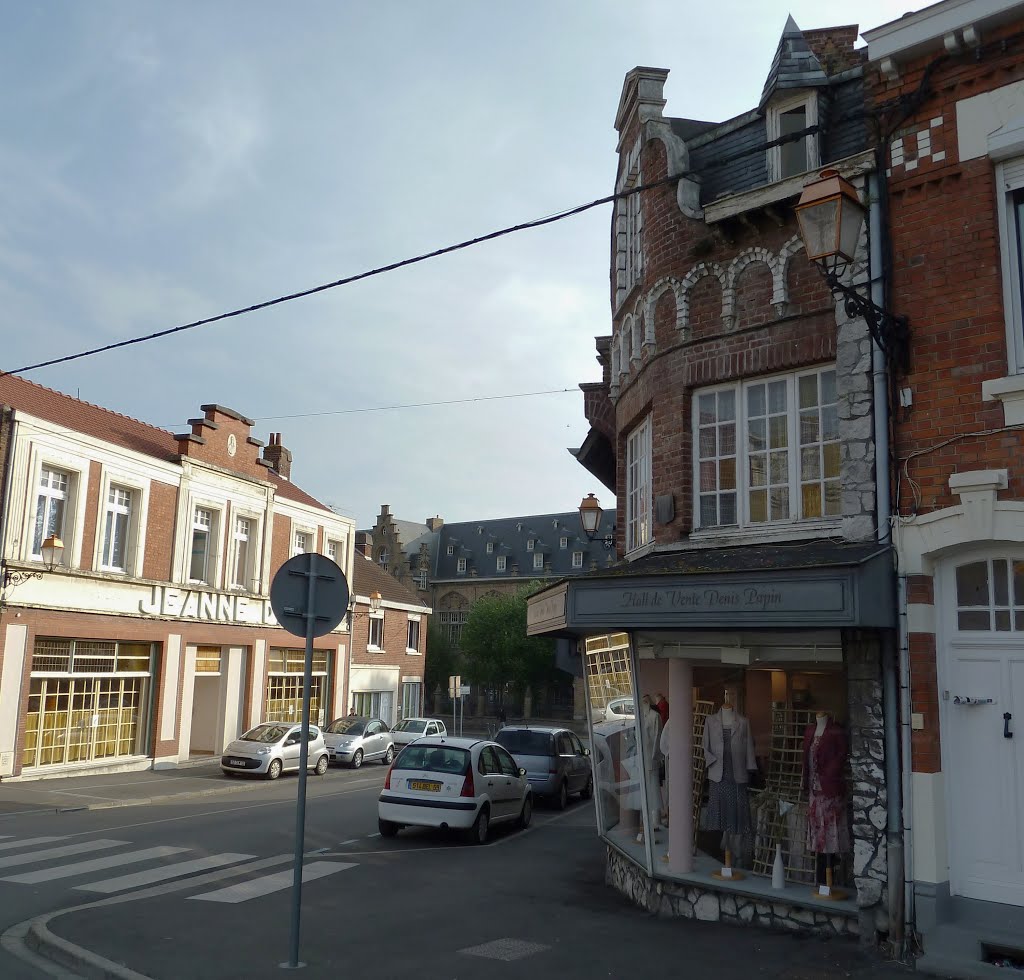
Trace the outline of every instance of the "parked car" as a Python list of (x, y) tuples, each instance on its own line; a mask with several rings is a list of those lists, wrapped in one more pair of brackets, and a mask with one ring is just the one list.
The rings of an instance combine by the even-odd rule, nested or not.
[(406, 746), (390, 768), (378, 804), (379, 830), (383, 837), (393, 837), (400, 829), (409, 826), (462, 829), (472, 843), (486, 843), (491, 825), (513, 822), (520, 828), (528, 827), (532, 818), (533, 794), (525, 772), (502, 746), (490, 741), (467, 738), (424, 737)]
[(584, 747), (575, 733), (568, 729), (549, 727), (509, 726), (498, 731), (494, 739), (512, 754), (518, 766), (525, 769), (534, 794), (552, 799), (560, 809), (564, 809), (570, 795), (578, 793), (581, 799), (589, 799), (593, 792), (593, 776), (589, 749)]
[[(284, 722), (267, 722), (254, 727), (229, 744), (223, 752), (220, 765), (225, 775), (247, 774), (252, 775), (265, 775), (269, 780), (277, 779), (283, 771), (299, 770), (301, 743), (301, 725)], [(307, 767), (322, 775), (328, 768), (330, 756), (324, 740), (324, 735), (318, 726), (309, 725)]]
[(444, 722), (439, 719), (416, 717), (411, 717), (400, 721), (391, 731), (396, 752), (409, 743), (422, 737), (437, 736), (447, 736), (447, 730)]
[(349, 716), (333, 720), (324, 730), (325, 743), (333, 761), (358, 768), (366, 761), (378, 760), (385, 765), (390, 765), (395, 757), (395, 748), (389, 727), (380, 719), (355, 716)]
[(603, 710), (595, 710), (593, 720), (594, 724), (619, 720), (633, 720), (635, 716), (635, 704), (632, 696), (619, 696), (609, 700)]

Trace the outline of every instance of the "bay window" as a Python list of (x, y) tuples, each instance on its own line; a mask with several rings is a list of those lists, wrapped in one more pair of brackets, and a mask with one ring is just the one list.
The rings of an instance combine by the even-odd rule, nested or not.
[(693, 410), (696, 504), (693, 512), (696, 529), (719, 527), (752, 527), (804, 520), (839, 519), (841, 512), (840, 477), (840, 449), (835, 369), (831, 367), (703, 390), (695, 393)]

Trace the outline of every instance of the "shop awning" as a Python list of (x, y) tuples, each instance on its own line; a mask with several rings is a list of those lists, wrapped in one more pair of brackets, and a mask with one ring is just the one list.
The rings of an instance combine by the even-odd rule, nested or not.
[(580, 636), (605, 631), (634, 629), (801, 628), (894, 628), (896, 624), (893, 549), (873, 543), (849, 543), (819, 540), (797, 543), (653, 553), (632, 562), (622, 561), (599, 571), (558, 582), (530, 598), (528, 606), (528, 635)]

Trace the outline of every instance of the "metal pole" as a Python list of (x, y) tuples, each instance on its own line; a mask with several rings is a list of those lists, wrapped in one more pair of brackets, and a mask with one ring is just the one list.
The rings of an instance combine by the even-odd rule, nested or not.
[(294, 867), (292, 893), (293, 897), (291, 921), (291, 943), (288, 969), (295, 969), (305, 965), (298, 961), (301, 918), (301, 904), (308, 752), (308, 744), (313, 644), (314, 635), (317, 556), (311, 553), (307, 593), (305, 657), (304, 666), (302, 719), (296, 818)]

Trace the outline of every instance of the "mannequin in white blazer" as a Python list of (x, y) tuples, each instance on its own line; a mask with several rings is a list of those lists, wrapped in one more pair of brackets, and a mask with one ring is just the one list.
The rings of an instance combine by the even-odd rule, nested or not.
[(723, 706), (718, 713), (709, 716), (705, 723), (702, 745), (706, 763), (707, 778), (713, 782), (721, 782), (723, 775), (724, 736), (723, 730), (727, 723), (732, 731), (731, 745), (733, 777), (738, 784), (745, 784), (749, 782), (749, 772), (757, 769), (757, 765), (753, 741), (749, 721), (732, 708)]

